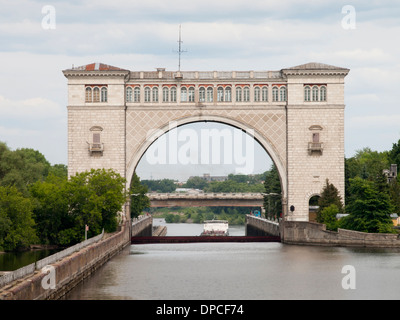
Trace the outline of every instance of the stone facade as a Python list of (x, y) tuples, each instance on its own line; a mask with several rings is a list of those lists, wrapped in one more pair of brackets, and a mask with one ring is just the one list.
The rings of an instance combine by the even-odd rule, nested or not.
[[(218, 71), (172, 72), (161, 69), (151, 72), (130, 71), (98, 63), (62, 71), (68, 80), (68, 163), (69, 175), (93, 168), (112, 168), (126, 178), (128, 186), (138, 163), (152, 142), (165, 133), (177, 126), (200, 121), (215, 121), (236, 127), (252, 134), (274, 161), (281, 178), (284, 217), (289, 220), (308, 221), (308, 202), (310, 197), (320, 193), (327, 178), (339, 189), (340, 195), (344, 196), (344, 78), (350, 70), (318, 63), (311, 63), (278, 71)], [(242, 93), (241, 99), (237, 99), (237, 87)], [(164, 98), (168, 91), (168, 101)], [(206, 97), (208, 88), (211, 94)]]

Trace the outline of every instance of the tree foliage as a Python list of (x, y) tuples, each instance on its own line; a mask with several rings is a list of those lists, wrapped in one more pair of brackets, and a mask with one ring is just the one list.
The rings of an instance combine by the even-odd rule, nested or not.
[[(175, 191), (176, 187), (176, 186), (173, 180), (169, 179), (162, 179), (160, 180), (143, 180), (142, 179), (141, 184), (147, 187), (149, 192), (169, 193)], [(137, 179), (138, 177), (137, 176), (132, 179)]]
[(71, 245), (84, 240), (85, 225), (89, 225), (88, 238), (101, 233), (103, 228), (106, 232), (114, 232), (118, 224), (118, 217), (126, 200), (125, 179), (111, 169), (92, 169), (92, 170), (79, 173), (67, 179), (51, 175), (44, 181), (37, 181), (31, 188), (32, 196), (35, 202), (34, 215), (42, 243), (49, 243), (61, 245)]
[(132, 178), (130, 189), (131, 197), (131, 206), (130, 204), (131, 210), (131, 218), (137, 217), (141, 214), (143, 210), (150, 207), (150, 201), (146, 194), (148, 191), (148, 187), (140, 182), (140, 178), (138, 177), (136, 173), (135, 172)]
[(350, 215), (341, 219), (341, 228), (374, 233), (379, 232), (392, 232), (392, 227), (393, 225), (390, 216), (393, 208), (388, 193), (380, 190), (376, 182), (363, 179), (359, 177), (350, 180), (350, 197), (349, 202), (346, 207), (346, 211)]
[(279, 173), (275, 165), (273, 164), (270, 169), (270, 170), (266, 172), (265, 176), (264, 187), (264, 192), (269, 195), (264, 196), (264, 206), (266, 213), (269, 218), (277, 218), (281, 216), (282, 212), (282, 208), (281, 185)]
[(322, 223), (326, 223), (322, 215), (322, 211), (326, 208), (332, 205), (335, 205), (338, 211), (337, 213), (342, 212), (343, 212), (343, 206), (342, 199), (337, 188), (332, 184), (330, 183), (328, 179), (326, 181), (325, 187), (324, 187), (318, 200), (318, 205), (319, 207), (317, 213), (317, 221)]
[(38, 240), (36, 234), (34, 227), (35, 227), (35, 223), (32, 217), (32, 212), (33, 206), (32, 201), (28, 198), (24, 197), (22, 193), (14, 186), (0, 186), (0, 248), (7, 251), (26, 249), (31, 244)]

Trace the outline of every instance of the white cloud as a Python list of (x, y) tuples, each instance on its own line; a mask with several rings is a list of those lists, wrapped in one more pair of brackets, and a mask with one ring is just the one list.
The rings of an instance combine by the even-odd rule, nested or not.
[(61, 109), (59, 105), (55, 102), (45, 98), (31, 98), (23, 100), (11, 100), (4, 97), (0, 95), (0, 115), (1, 119), (14, 118), (26, 118), (45, 119), (64, 116), (64, 114)]
[(400, 126), (400, 114), (384, 114), (386, 115), (380, 114), (376, 115), (358, 116), (350, 118), (348, 121), (351, 126), (363, 127), (368, 128), (374, 127), (377, 128), (381, 127), (382, 128), (395, 127), (397, 130)]

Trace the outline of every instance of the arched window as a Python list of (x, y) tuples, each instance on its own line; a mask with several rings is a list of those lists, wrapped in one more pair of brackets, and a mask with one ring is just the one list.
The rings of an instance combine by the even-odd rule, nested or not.
[(100, 102), (100, 89), (97, 87), (96, 86), (93, 90), (93, 102)]
[(236, 100), (237, 102), (241, 102), (242, 100), (242, 88), (238, 86), (237, 88), (236, 86)]
[(273, 101), (276, 102), (278, 101), (278, 87), (274, 86), (272, 89), (272, 91)]
[(158, 87), (153, 87), (152, 90), (152, 100), (153, 102), (157, 102), (159, 101), (158, 92)]
[(262, 89), (262, 100), (263, 102), (267, 102), (268, 100), (268, 88), (267, 86), (263, 86)]
[(92, 89), (90, 87), (86, 87), (85, 92), (85, 102), (92, 102)]
[(286, 87), (284, 86), (283, 85), (280, 89), (280, 101), (286, 101)]
[(181, 102), (185, 102), (189, 101), (187, 99), (187, 89), (186, 87), (182, 87), (181, 90)]
[(199, 90), (199, 102), (205, 102), (205, 92), (206, 92), (204, 87), (200, 87)]
[(135, 87), (134, 90), (134, 102), (140, 102), (140, 89), (139, 87)]
[(304, 89), (304, 100), (308, 102), (309, 101), (311, 101), (311, 88), (309, 86), (305, 86)]
[(101, 102), (107, 102), (108, 97), (107, 96), (107, 89), (106, 87), (102, 87), (101, 90)]
[(228, 102), (232, 101), (231, 94), (231, 87), (226, 87), (225, 90), (225, 96), (224, 100)]
[(169, 91), (168, 87), (164, 87), (163, 90), (163, 102), (169, 102)]
[(313, 86), (312, 91), (312, 101), (318, 101), (318, 92), (319, 90), (317, 86)]
[(243, 101), (245, 102), (249, 102), (250, 100), (250, 91), (249, 87), (245, 86), (247, 87), (244, 87), (243, 92)]
[(321, 86), (320, 89), (320, 101), (327, 101), (327, 91), (326, 86)]
[(195, 100), (195, 89), (194, 87), (190, 87), (188, 91), (188, 101), (190, 102), (194, 102)]
[(217, 101), (219, 102), (223, 102), (224, 100), (224, 91), (223, 87), (218, 87), (217, 92)]
[(260, 100), (260, 87), (256, 86), (254, 89), (254, 100), (255, 102), (259, 102)]
[(207, 90), (207, 102), (213, 102), (214, 98), (213, 100), (214, 96), (213, 98), (213, 92), (214, 92), (212, 87), (208, 87)]
[(150, 87), (145, 87), (144, 96), (144, 101), (146, 102), (150, 102), (151, 100), (151, 91)]
[(128, 102), (132, 102), (133, 94), (132, 94), (133, 92), (132, 87), (127, 87), (126, 90), (126, 101)]
[(176, 102), (177, 100), (177, 91), (176, 87), (172, 87), (170, 91), (171, 95), (171, 102)]

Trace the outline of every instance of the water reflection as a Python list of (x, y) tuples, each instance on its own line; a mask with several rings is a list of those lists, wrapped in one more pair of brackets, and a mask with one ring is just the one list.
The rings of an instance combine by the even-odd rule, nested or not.
[[(156, 244), (134, 245), (128, 247), (96, 272), (96, 274), (73, 290), (66, 298), (71, 299), (146, 299), (150, 300), (169, 299), (180, 300), (193, 299), (202, 300), (225, 299), (272, 299), (400, 299), (400, 278), (398, 274), (400, 263), (400, 257), (398, 250), (382, 249), (348, 248), (284, 245), (280, 243), (185, 243), (183, 244)], [(342, 286), (343, 273), (342, 268), (346, 265), (353, 265), (356, 271), (356, 290), (345, 290)], [(180, 235), (189, 231), (182, 229), (202, 227), (185, 224), (175, 224), (169, 231), (174, 230), (173, 235)]]
[(12, 252), (0, 253), (0, 271), (12, 271), (30, 264), (42, 259), (46, 257), (59, 251), (60, 250), (54, 249), (47, 249), (45, 250), (34, 250), (19, 252)]

